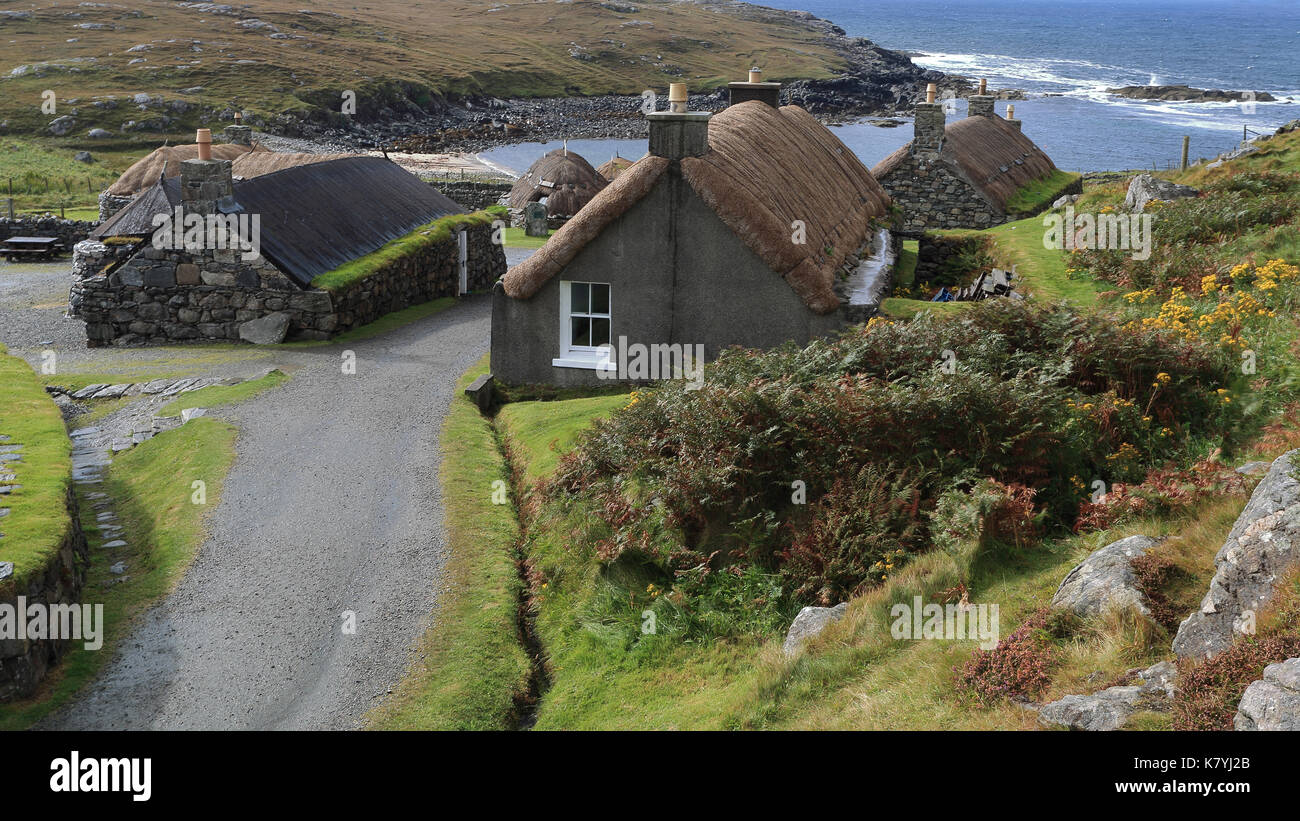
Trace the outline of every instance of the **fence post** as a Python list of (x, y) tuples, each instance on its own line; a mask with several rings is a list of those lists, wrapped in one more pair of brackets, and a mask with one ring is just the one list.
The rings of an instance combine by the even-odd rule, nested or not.
[(1188, 164), (1189, 148), (1190, 136), (1188, 135), (1183, 136), (1181, 159), (1181, 166), (1180, 170), (1186, 171)]

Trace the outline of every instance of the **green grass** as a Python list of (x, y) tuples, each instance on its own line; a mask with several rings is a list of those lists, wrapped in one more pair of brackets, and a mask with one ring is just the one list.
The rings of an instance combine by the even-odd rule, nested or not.
[(919, 240), (913, 239), (904, 239), (895, 266), (895, 287), (908, 288), (914, 283), (919, 251)]
[(11, 513), (0, 520), (0, 560), (14, 563), (14, 576), (0, 583), (0, 596), (24, 591), (34, 574), (41, 572), (56, 554), (71, 526), (66, 497), (71, 480), (71, 446), (59, 410), (25, 361), (8, 355), (6, 347), (0, 344), (0, 433), (9, 437), (0, 446), (22, 445), (21, 458), (18, 462), (0, 462), (0, 472), (12, 472), (17, 478), (12, 482), (22, 487), (0, 497), (0, 507), (8, 507)]
[(526, 236), (524, 228), (510, 227), (505, 229), (504, 236), (504, 246), (511, 248), (540, 249), (547, 241), (548, 237), (540, 237)]
[(1066, 272), (1066, 255), (1063, 250), (1044, 248), (1043, 239), (1046, 228), (1041, 215), (1011, 222), (982, 231), (957, 230), (939, 232), (946, 234), (981, 234), (993, 240), (993, 258), (999, 266), (1009, 270), (1014, 266), (1019, 277), (1017, 289), (1037, 299), (1050, 302), (1065, 299), (1082, 308), (1095, 306), (1099, 292), (1106, 289), (1092, 279), (1071, 279)]
[[(219, 504), (224, 481), (234, 457), (235, 428), (216, 420), (200, 418), (172, 431), (165, 432), (115, 457), (102, 488), (114, 499), (114, 509), (128, 547), (108, 555), (96, 547), (102, 541), (95, 527), (95, 512), (90, 503), (82, 497), (80, 521), (92, 543), (92, 561), (82, 598), (85, 603), (104, 603), (104, 646), (97, 651), (86, 651), (79, 642), (50, 674), (34, 697), (0, 706), (0, 730), (23, 729), (71, 699), (81, 687), (88, 685), (113, 654), (116, 644), (128, 633), (132, 620), (172, 590), (194, 560), (204, 537), (204, 517)], [(107, 569), (112, 560), (127, 562), (129, 579), (119, 582)], [(206, 484), (206, 504), (192, 503), (195, 480)]]
[(450, 240), (453, 232), (462, 226), (489, 225), (495, 220), (505, 218), (505, 209), (500, 206), (492, 206), (487, 209), (469, 214), (458, 214), (442, 217), (416, 229), (407, 235), (390, 241), (378, 249), (315, 278), (311, 283), (313, 287), (333, 292), (344, 291), (399, 259)]
[(231, 386), (217, 385), (203, 388), (184, 394), (160, 408), (156, 414), (160, 416), (179, 416), (184, 409), (232, 404), (244, 401), (265, 391), (279, 386), (291, 378), (277, 368), (261, 378), (245, 381)]
[(488, 369), (486, 356), (462, 377), (442, 430), (443, 462), (440, 481), (449, 540), (445, 590), (440, 592), (433, 626), (419, 642), (417, 660), (390, 698), (368, 716), (368, 726), (375, 729), (511, 729), (517, 720), (515, 700), (527, 690), (530, 662), (517, 639), (516, 608), (521, 588), (513, 553), (519, 530), (513, 506), (493, 504), (493, 481), (508, 482), (508, 470), (498, 450), (492, 426), (463, 394), (464, 387)]
[(1005, 209), (1008, 214), (1030, 215), (1037, 214), (1048, 207), (1063, 194), (1065, 190), (1081, 178), (1080, 174), (1057, 169), (1048, 176), (1023, 186), (1006, 201)]
[(61, 205), (68, 209), (65, 215), (70, 219), (98, 219), (97, 199), (100, 192), (115, 180), (124, 168), (120, 162), (85, 164), (72, 159), (79, 149), (69, 146), (57, 146), (49, 142), (10, 136), (0, 137), (0, 198), (13, 197), (15, 210), (23, 212), (51, 212), (57, 215)]
[(546, 475), (556, 468), (560, 455), (571, 448), (576, 436), (596, 419), (605, 417), (614, 410), (627, 405), (629, 400), (625, 394), (574, 399), (565, 401), (537, 401), (506, 404), (499, 412), (497, 418), (516, 450), (516, 457), (522, 461), (526, 478), (531, 481)]

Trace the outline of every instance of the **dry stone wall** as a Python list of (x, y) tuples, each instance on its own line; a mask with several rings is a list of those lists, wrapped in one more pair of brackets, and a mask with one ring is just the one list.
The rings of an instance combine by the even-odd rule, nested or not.
[[(455, 232), (449, 240), (406, 254), (350, 286), (333, 292), (300, 289), (261, 257), (249, 263), (240, 262), (235, 251), (195, 255), (140, 246), (122, 262), (122, 248), (97, 243), (78, 259), (78, 271), (92, 274), (74, 281), (70, 301), (87, 323), (87, 343), (90, 347), (143, 345), (195, 341), (238, 341), (242, 324), (278, 313), (288, 314), (287, 340), (320, 340), (369, 323), (390, 312), (460, 292)], [(469, 291), (487, 291), (506, 270), (503, 247), (493, 243), (491, 225), (467, 226)], [(118, 267), (102, 272), (116, 262)]]
[[(18, 589), (0, 580), (0, 605), (17, 608), (19, 596), (25, 605), (51, 606), (73, 604), (80, 601), (89, 561), (87, 540), (80, 524), (75, 496), (69, 488), (66, 501), (70, 525), (62, 544), (44, 569), (31, 577), (25, 587)], [(0, 703), (32, 694), (52, 666), (58, 662), (73, 644), (67, 641), (51, 639), (30, 639), (24, 638), (0, 639)]]

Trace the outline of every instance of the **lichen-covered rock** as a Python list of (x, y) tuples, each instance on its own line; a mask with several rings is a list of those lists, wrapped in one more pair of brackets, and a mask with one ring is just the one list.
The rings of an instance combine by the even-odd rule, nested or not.
[(1112, 731), (1124, 727), (1134, 713), (1144, 710), (1165, 710), (1174, 694), (1175, 666), (1169, 662), (1160, 662), (1140, 672), (1138, 684), (1112, 687), (1090, 695), (1070, 695), (1045, 705), (1038, 710), (1039, 722), (1046, 727), (1058, 726), (1087, 731)]
[(804, 642), (820, 634), (826, 627), (842, 618), (847, 609), (847, 603), (841, 603), (830, 608), (809, 606), (802, 609), (791, 624), (783, 645), (783, 650), (787, 656), (793, 656)]
[(1300, 560), (1300, 483), (1297, 479), (1294, 461), (1300, 450), (1293, 450), (1277, 459), (1256, 489), (1216, 557), (1216, 571), (1199, 609), (1182, 622), (1172, 647), (1180, 657), (1210, 657), (1228, 648), (1236, 635), (1251, 632), (1257, 610), (1270, 600), (1278, 578)]
[(1150, 614), (1136, 585), (1136, 578), (1131, 568), (1131, 562), (1158, 543), (1148, 536), (1134, 535), (1110, 544), (1094, 552), (1067, 574), (1052, 599), (1051, 606), (1055, 609), (1069, 610), (1082, 617), (1098, 616), (1109, 610), (1132, 610), (1145, 615)]
[(1153, 200), (1170, 200), (1197, 196), (1200, 192), (1192, 187), (1171, 182), (1146, 174), (1140, 174), (1133, 178), (1128, 187), (1124, 206), (1126, 210), (1136, 213), (1142, 213), (1146, 205)]
[(1240, 731), (1300, 731), (1300, 658), (1292, 658), (1280, 663), (1272, 664), (1265, 668), (1262, 680), (1254, 682), (1246, 689), (1234, 720), (1234, 729)]
[(239, 335), (241, 340), (260, 345), (277, 344), (283, 341), (290, 325), (290, 317), (288, 313), (277, 312), (245, 322), (239, 326)]

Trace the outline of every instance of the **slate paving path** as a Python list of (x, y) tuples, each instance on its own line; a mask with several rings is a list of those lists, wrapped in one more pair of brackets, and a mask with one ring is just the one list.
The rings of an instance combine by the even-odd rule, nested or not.
[[(357, 727), (366, 710), (378, 703), (408, 667), (410, 647), (427, 626), (442, 584), (445, 538), (438, 480), (440, 428), (459, 375), (488, 350), (491, 300), (474, 296), (451, 308), (380, 337), (347, 345), (356, 355), (356, 374), (343, 374), (341, 344), (292, 352), (298, 369), (289, 383), (221, 413), (239, 427), (237, 456), (199, 557), (172, 594), (141, 619), (96, 682), (40, 726), (61, 729), (301, 729)], [(100, 466), (91, 448), (73, 458), (79, 481), (95, 483)], [(114, 524), (110, 501), (99, 496), (101, 521)], [(356, 613), (356, 634), (342, 631), (344, 611)]]

